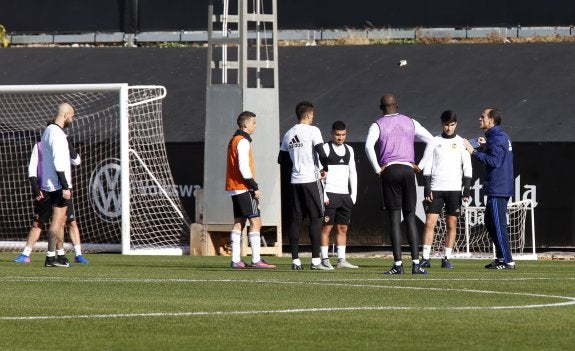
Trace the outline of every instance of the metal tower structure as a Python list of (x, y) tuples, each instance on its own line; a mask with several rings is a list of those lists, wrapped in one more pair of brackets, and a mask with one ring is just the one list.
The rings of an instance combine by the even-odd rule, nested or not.
[[(224, 189), (227, 145), (237, 127), (236, 118), (245, 109), (257, 114), (257, 129), (252, 137), (257, 181), (262, 191), (262, 198), (260, 204), (262, 215), (262, 254), (282, 255), (280, 172), (277, 157), (279, 149), (279, 102), (278, 91), (277, 0), (223, 0), (209, 6), (208, 45), (204, 166), (204, 182), (201, 218), (203, 229), (201, 238), (209, 246), (216, 245), (214, 238), (217, 232), (227, 237), (233, 223), (232, 204)], [(244, 249), (247, 242), (244, 237)], [(208, 249), (207, 254), (213, 253)]]

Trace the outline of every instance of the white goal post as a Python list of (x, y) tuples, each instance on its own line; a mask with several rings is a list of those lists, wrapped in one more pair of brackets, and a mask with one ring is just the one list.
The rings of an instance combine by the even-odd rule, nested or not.
[[(495, 250), (484, 223), (485, 211), (485, 207), (462, 206), (462, 214), (458, 219), (458, 221), (455, 244), (453, 250), (453, 257), (468, 258), (491, 258), (495, 257)], [(507, 212), (507, 218), (510, 247), (514, 260), (537, 260), (535, 244), (535, 224), (533, 204), (531, 199), (508, 203)], [(446, 225), (443, 212), (436, 225), (434, 239), (432, 246), (432, 252), (433, 256), (440, 257), (443, 255), (446, 231)], [(528, 238), (526, 238), (527, 229), (530, 229), (530, 239), (531, 249), (526, 251), (526, 243)]]
[[(73, 199), (83, 250), (90, 252), (120, 252), (124, 254), (153, 255), (180, 255), (189, 249), (189, 235), (190, 221), (182, 206), (169, 166), (165, 145), (162, 117), (162, 99), (167, 95), (164, 86), (130, 86), (125, 83), (111, 84), (83, 84), (0, 86), (0, 217), (0, 250), (17, 251), (23, 249), (33, 217), (33, 201), (27, 174), (27, 167), (32, 147), (39, 139), (48, 122), (55, 117), (58, 105), (64, 102), (70, 103), (75, 109), (75, 120), (65, 131), (83, 161), (80, 165), (72, 168)], [(34, 250), (45, 250), (46, 238), (44, 233)]]

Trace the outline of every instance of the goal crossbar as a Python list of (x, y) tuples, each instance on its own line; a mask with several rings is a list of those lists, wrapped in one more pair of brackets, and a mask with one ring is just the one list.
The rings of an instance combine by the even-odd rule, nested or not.
[(10, 93), (26, 93), (32, 91), (39, 93), (51, 93), (83, 91), (84, 92), (114, 92), (128, 87), (128, 83), (103, 83), (101, 84), (59, 84), (37, 85), (0, 85), (0, 92), (3, 93), (9, 92)]

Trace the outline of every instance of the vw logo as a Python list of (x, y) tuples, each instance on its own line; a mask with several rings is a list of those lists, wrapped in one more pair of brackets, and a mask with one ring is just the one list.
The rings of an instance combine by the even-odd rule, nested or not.
[(89, 186), (90, 192), (90, 198), (92, 206), (99, 217), (108, 222), (118, 222), (121, 218), (121, 186), (120, 182), (121, 166), (120, 160), (115, 158), (111, 158), (100, 162), (92, 173)]

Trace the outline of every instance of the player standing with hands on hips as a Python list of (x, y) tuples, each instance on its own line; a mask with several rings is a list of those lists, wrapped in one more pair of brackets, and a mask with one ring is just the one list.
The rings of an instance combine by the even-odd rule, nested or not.
[(461, 212), (462, 188), (463, 186), (463, 201), (467, 202), (469, 198), (472, 173), (472, 166), (470, 156), (466, 149), (463, 139), (455, 133), (457, 125), (457, 117), (454, 111), (446, 110), (440, 116), (443, 131), (440, 135), (436, 136), (429, 145), (431, 152), (430, 157), (423, 169), (426, 218), (423, 239), (423, 258), (420, 263), (422, 267), (430, 267), (430, 255), (436, 223), (444, 207), (447, 230), (445, 239), (444, 254), (441, 265), (442, 268), (451, 269), (452, 265), (449, 261), (455, 241), (458, 218)]
[[(226, 182), (225, 188), (233, 201), (234, 223), (230, 236), (232, 248), (232, 260), (230, 264), (231, 268), (241, 269), (249, 267), (257, 268), (276, 268), (276, 266), (268, 263), (260, 257), (261, 239), (260, 234), (261, 224), (259, 201), (261, 194), (257, 183), (254, 179), (255, 171), (254, 161), (251, 144), (251, 136), (256, 130), (256, 115), (249, 111), (244, 111), (237, 117), (237, 124), (239, 128), (235, 133), (228, 144), (227, 155)], [(252, 252), (252, 262), (250, 267), (243, 261), (240, 254), (242, 232), (246, 223), (246, 218), (250, 223), (248, 238)]]
[(337, 268), (359, 268), (346, 260), (346, 247), (348, 226), (351, 218), (352, 208), (356, 201), (357, 195), (357, 176), (354, 151), (352, 147), (344, 143), (347, 133), (345, 122), (337, 121), (332, 124), (332, 140), (323, 145), (329, 170), (325, 180), (324, 196), (325, 210), (321, 236), (321, 244), (322, 266), (334, 269), (329, 260), (328, 250), (329, 246), (329, 236), (335, 223), (337, 231), (336, 241), (337, 249)]
[(485, 137), (477, 138), (480, 148), (476, 149), (465, 139), (467, 151), (485, 165), (485, 174), (483, 184), (483, 195), (487, 196), (485, 219), (485, 224), (496, 251), (496, 259), (484, 267), (488, 269), (515, 269), (515, 264), (513, 260), (510, 248), (506, 217), (508, 200), (514, 194), (514, 175), (512, 145), (509, 137), (500, 126), (502, 119), (500, 111), (491, 107), (484, 110), (479, 119), (480, 128), (485, 131)]
[[(402, 245), (401, 215), (403, 214), (407, 227), (407, 238), (410, 245), (412, 262), (411, 269), (413, 274), (428, 274), (420, 265), (419, 256), (419, 238), (415, 218), (415, 213), (417, 198), (415, 173), (421, 168), (415, 164), (414, 142), (416, 137), (428, 144), (434, 138), (420, 123), (407, 116), (398, 113), (399, 106), (394, 95), (385, 93), (380, 100), (380, 109), (385, 113), (370, 126), (365, 145), (365, 150), (374, 170), (380, 177), (384, 207), (388, 211), (391, 230), (391, 240), (394, 262), (393, 266), (383, 274), (403, 274), (402, 255), (401, 243)], [(379, 155), (374, 149), (378, 144)], [(422, 166), (426, 161), (422, 161)]]

